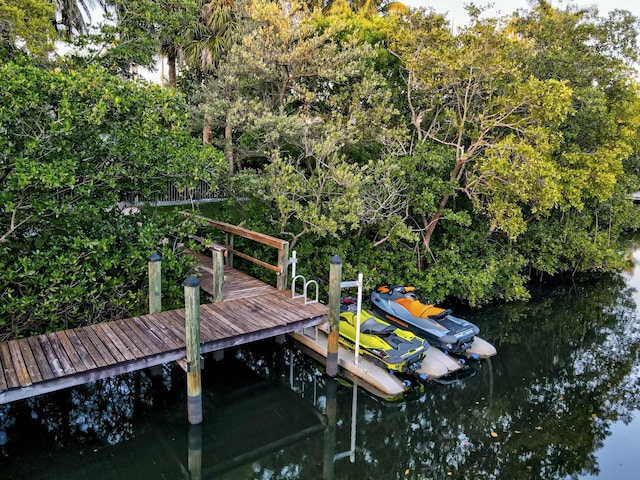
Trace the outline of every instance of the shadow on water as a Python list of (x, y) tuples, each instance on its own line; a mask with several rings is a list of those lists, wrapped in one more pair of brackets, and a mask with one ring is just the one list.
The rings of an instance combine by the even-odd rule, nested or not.
[[(504, 305), (462, 315), (482, 327), (482, 337), (497, 345), (498, 356), (472, 365), (474, 375), (447, 385), (429, 384), (399, 402), (383, 402), (355, 387), (324, 378), (320, 366), (292, 346), (267, 342), (228, 352), (221, 363), (209, 358), (203, 371), (204, 421), (198, 428), (187, 425), (184, 372), (172, 366), (132, 374), (0, 407), (0, 470), (3, 479), (81, 479), (199, 479), (528, 479), (613, 478), (609, 472), (601, 472), (603, 447), (621, 425), (639, 428), (640, 394), (640, 328), (637, 315), (639, 298), (640, 272), (633, 272), (538, 290), (530, 302)], [(630, 455), (615, 470), (616, 480), (636, 479), (640, 458)]]
[[(210, 360), (203, 372), (203, 402), (205, 423), (197, 427), (187, 424), (184, 373), (177, 367), (165, 366), (161, 369), (123, 376), (59, 393), (0, 407), (0, 434), (2, 441), (0, 464), (3, 479), (53, 479), (230, 478), (253, 478), (254, 462), (266, 458), (289, 447), (303, 455), (307, 441), (322, 446), (322, 434), (326, 424), (325, 417), (310, 403), (281, 382), (263, 376), (248, 368), (245, 361), (253, 352), (238, 352), (220, 362)], [(275, 366), (266, 364), (259, 358), (253, 366), (258, 370), (273, 370)]]

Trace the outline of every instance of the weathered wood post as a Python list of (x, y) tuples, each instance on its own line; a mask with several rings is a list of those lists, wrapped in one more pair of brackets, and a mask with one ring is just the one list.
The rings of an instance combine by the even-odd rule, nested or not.
[(223, 301), (224, 266), (224, 250), (220, 248), (212, 248), (211, 251), (212, 255), (213, 285), (213, 302), (218, 303)]
[(234, 249), (234, 234), (226, 232), (225, 235), (225, 241), (230, 251), (228, 252), (226, 261), (228, 266), (233, 268), (233, 261), (234, 259), (232, 250)]
[(202, 425), (189, 425), (188, 440), (188, 462), (189, 480), (200, 480), (202, 477)]
[(190, 275), (185, 281), (184, 285), (185, 299), (186, 343), (187, 373), (188, 419), (189, 423), (193, 425), (202, 423), (202, 407), (200, 355), (200, 291), (199, 293), (200, 282), (194, 275)]
[(161, 257), (156, 251), (148, 258), (149, 286), (149, 313), (152, 314), (161, 312), (162, 308), (161, 303)]
[(338, 372), (338, 355), (339, 333), (340, 300), (341, 288), (342, 264), (342, 260), (338, 255), (334, 255), (330, 261), (329, 286), (329, 329), (327, 354), (326, 373), (331, 377), (335, 377)]
[(280, 268), (280, 273), (277, 278), (277, 290), (286, 290), (287, 286), (287, 278), (289, 255), (289, 242), (284, 242), (282, 246), (278, 252), (278, 265)]

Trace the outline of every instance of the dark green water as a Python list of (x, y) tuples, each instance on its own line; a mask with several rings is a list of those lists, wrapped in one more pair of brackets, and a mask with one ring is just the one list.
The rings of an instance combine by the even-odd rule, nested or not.
[(395, 403), (380, 402), (361, 389), (325, 380), (318, 365), (291, 347), (266, 343), (227, 353), (224, 362), (207, 359), (204, 374), (204, 423), (199, 427), (189, 427), (186, 418), (185, 377), (179, 368), (168, 367), (125, 376), (0, 407), (0, 479), (322, 479), (637, 479), (640, 466), (640, 376), (639, 267), (634, 272), (538, 291), (530, 302), (492, 307), (479, 312), (458, 312), (481, 326), (481, 336), (495, 344), (499, 354), (490, 361), (475, 364), (469, 377), (449, 385), (428, 384), (406, 399)]

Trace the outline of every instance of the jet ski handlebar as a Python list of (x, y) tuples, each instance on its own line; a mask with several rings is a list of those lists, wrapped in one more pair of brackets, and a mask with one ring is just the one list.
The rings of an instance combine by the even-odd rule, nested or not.
[(419, 291), (419, 287), (409, 286), (399, 286), (392, 289), (398, 293), (403, 294), (405, 294), (404, 295), (418, 292)]
[(402, 295), (418, 292), (420, 287), (408, 286), (381, 286), (376, 289), (379, 293), (388, 294), (393, 292), (394, 293)]

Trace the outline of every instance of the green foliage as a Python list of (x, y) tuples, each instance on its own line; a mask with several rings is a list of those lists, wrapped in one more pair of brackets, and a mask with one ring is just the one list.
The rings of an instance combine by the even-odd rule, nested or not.
[[(605, 19), (568, 10), (540, 9), (503, 23), (474, 14), (470, 25), (454, 35), (443, 16), (424, 11), (385, 18), (368, 17), (340, 9), (333, 15), (313, 15), (296, 3), (289, 5), (286, 16), (278, 2), (250, 2), (242, 44), (232, 49), (208, 90), (205, 102), (219, 132), (231, 126), (234, 138), (224, 137), (238, 162), (255, 168), (243, 194), (261, 199), (269, 212), (259, 226), (290, 240), (293, 247), (303, 249), (309, 240), (318, 251), (339, 251), (356, 241), (371, 261), (391, 266), (401, 255), (385, 243), (402, 245), (403, 254), (415, 255), (410, 279), (438, 300), (452, 294), (477, 305), (490, 300), (527, 298), (527, 276), (541, 272), (552, 275), (566, 271), (609, 271), (622, 265), (617, 239), (625, 228), (637, 225), (626, 194), (638, 189), (637, 161), (639, 97), (627, 70), (633, 59), (633, 18), (620, 14)], [(621, 45), (609, 46), (611, 38), (621, 38)]]
[(434, 214), (437, 203), (440, 198), (448, 193), (454, 192), (452, 186), (448, 180), (448, 175), (455, 163), (455, 153), (449, 148), (435, 144), (425, 143), (416, 147), (412, 154), (401, 158), (401, 165), (411, 183), (411, 206), (414, 214), (430, 216)]
[(137, 0), (107, 0), (111, 7), (105, 15), (105, 21), (100, 26), (81, 33), (71, 40), (74, 50), (66, 61), (77, 67), (99, 65), (116, 75), (126, 78), (133, 77), (139, 66), (152, 69), (156, 67), (156, 56), (159, 51), (165, 55), (169, 49), (176, 56), (181, 39), (199, 19), (197, 5), (191, 1), (161, 0), (152, 2)]
[(129, 40), (122, 31), (124, 27), (106, 24), (101, 27), (100, 32), (85, 33), (77, 36), (70, 42), (74, 49), (74, 53), (70, 54), (63, 59), (64, 63), (70, 68), (78, 69), (99, 66), (113, 74), (125, 78), (131, 78), (135, 76), (135, 70), (131, 67), (134, 65), (152, 69), (156, 67), (155, 55), (157, 50), (157, 44), (149, 34), (141, 34)]
[[(80, 258), (91, 272), (110, 268), (95, 259), (102, 251), (110, 259), (121, 242), (136, 246), (131, 267), (142, 271), (144, 258), (166, 238), (177, 244), (183, 232), (169, 233), (168, 221), (145, 217), (141, 223), (106, 212), (127, 195), (153, 198), (172, 181), (189, 188), (199, 179), (216, 181), (224, 162), (219, 152), (192, 139), (187, 128), (214, 132), (212, 142), (225, 150), (228, 172), (237, 172), (220, 185), (234, 195), (250, 198), (234, 211), (234, 222), (287, 239), (300, 254), (302, 272), (317, 280), (326, 279), (327, 259), (336, 252), (343, 256), (346, 276), (364, 272), (368, 283), (416, 283), (433, 301), (455, 296), (478, 306), (494, 299), (523, 299), (529, 276), (612, 271), (624, 264), (620, 239), (625, 230), (640, 227), (640, 215), (627, 196), (640, 189), (640, 92), (632, 68), (637, 60), (638, 20), (622, 11), (601, 19), (593, 9), (555, 9), (545, 2), (502, 19), (480, 19), (481, 9), (472, 8), (470, 25), (454, 33), (443, 16), (424, 10), (386, 16), (355, 14), (341, 1), (332, 15), (309, 10), (310, 2), (148, 2), (115, 0), (117, 24), (105, 27), (99, 36), (81, 38), (88, 55), (63, 62), (56, 73), (6, 62), (0, 69), (0, 118), (1, 246), (6, 274), (0, 292), (12, 301), (14, 334), (29, 330), (27, 319), (47, 325), (55, 316), (80, 322), (94, 318), (83, 309), (92, 302), (72, 291), (79, 303), (66, 315), (36, 308), (38, 271), (62, 288), (59, 272), (66, 268), (78, 285)], [(198, 124), (187, 117), (183, 98), (175, 92), (124, 82), (89, 64), (99, 64), (124, 78), (134, 64), (150, 65), (157, 45), (171, 60), (186, 54), (183, 82)], [(142, 308), (139, 293), (119, 296), (93, 309), (117, 314)], [(1, 48), (7, 58), (17, 58), (15, 30), (4, 29)], [(44, 238), (60, 260), (37, 263), (29, 253), (45, 251)], [(164, 253), (180, 275), (188, 268), (175, 247)], [(109, 224), (120, 225), (109, 237), (97, 237)], [(246, 245), (260, 257), (274, 253)], [(125, 282), (128, 293), (145, 290)], [(379, 5), (365, 1), (362, 11)], [(55, 299), (57, 290), (42, 290)], [(91, 294), (106, 299), (106, 291)]]
[(33, 55), (42, 55), (53, 50), (53, 41), (56, 36), (52, 20), (54, 16), (54, 3), (44, 0), (0, 0), (0, 52), (4, 44), (15, 46), (19, 43), (24, 42), (24, 48)]
[(487, 241), (486, 237), (476, 231), (466, 228), (451, 229), (447, 222), (446, 232), (437, 248), (437, 261), (428, 265), (426, 274), (416, 282), (431, 301), (443, 301), (450, 297), (462, 299), (472, 306), (480, 306), (494, 300), (508, 301), (528, 299), (526, 263), (525, 259), (513, 245)]
[[(551, 148), (556, 142), (556, 128), (571, 111), (570, 101), (571, 91), (564, 82), (553, 79), (541, 80), (528, 73), (526, 68), (531, 46), (498, 27), (494, 20), (476, 21), (454, 36), (435, 18), (431, 21), (432, 29), (424, 28), (425, 19), (418, 15), (408, 22), (404, 29), (410, 29), (416, 25), (423, 27), (414, 36), (404, 31), (395, 42), (407, 69), (408, 104), (418, 144), (441, 144), (449, 149), (449, 157), (454, 156), (447, 173), (439, 177), (448, 183), (448, 188), (434, 190), (427, 207), (418, 204), (416, 213), (424, 214), (424, 244), (427, 249), (441, 218), (447, 215), (447, 202), (457, 192), (462, 192), (474, 201), (475, 211), (491, 218), (491, 228), (503, 231), (513, 240), (526, 230), (525, 215), (530, 208), (537, 214), (543, 214), (555, 206), (559, 199), (557, 181), (551, 166)], [(539, 178), (545, 172), (546, 178)]]
[[(167, 219), (140, 214), (133, 217), (125, 217), (116, 204), (130, 195), (145, 199), (165, 190), (170, 182), (189, 187), (199, 179), (209, 180), (213, 185), (222, 160), (221, 155), (210, 148), (204, 148), (185, 131), (184, 103), (176, 93), (120, 80), (97, 68), (54, 72), (11, 64), (0, 67), (0, 195), (0, 242), (2, 269), (0, 315), (3, 319), (2, 337), (81, 324), (143, 311), (146, 259), (155, 250), (163, 251), (167, 260), (166, 275), (168, 281), (179, 284), (188, 270), (189, 260), (180, 255), (177, 246), (185, 233)], [(178, 290), (168, 288), (168, 304), (174, 304)]]
[(148, 307), (147, 258), (156, 250), (162, 255), (163, 285), (163, 308), (179, 308), (182, 296), (181, 282), (190, 272), (190, 258), (184, 256), (176, 246), (186, 233), (175, 226), (175, 218), (152, 218), (145, 215), (125, 216), (118, 210), (90, 215), (81, 212), (65, 215), (58, 230), (34, 234), (16, 242), (7, 241), (0, 244), (0, 264), (3, 274), (0, 292), (0, 338), (5, 339), (73, 327), (145, 313)]
[[(272, 2), (254, 1), (247, 6), (248, 23), (241, 44), (233, 47), (205, 92), (206, 109), (215, 128), (220, 130), (231, 127), (237, 140), (232, 147), (235, 162), (260, 168), (264, 176), (259, 189), (254, 194), (274, 207), (276, 231), (290, 240), (292, 248), (303, 235), (312, 233), (321, 237), (359, 231), (369, 223), (376, 222), (384, 229), (383, 239), (390, 235), (407, 235), (400, 216), (406, 203), (400, 172), (393, 163), (385, 169), (380, 163), (384, 143), (397, 143), (401, 135), (391, 119), (399, 113), (392, 105), (392, 95), (385, 78), (378, 69), (380, 56), (371, 43), (361, 41), (362, 37), (374, 38), (360, 29), (362, 23), (369, 33), (374, 30), (375, 23), (353, 16), (322, 17), (313, 15), (297, 2), (287, 4), (287, 16), (281, 16), (284, 6)], [(381, 192), (399, 188), (383, 200)], [(383, 205), (374, 205), (376, 198)]]

